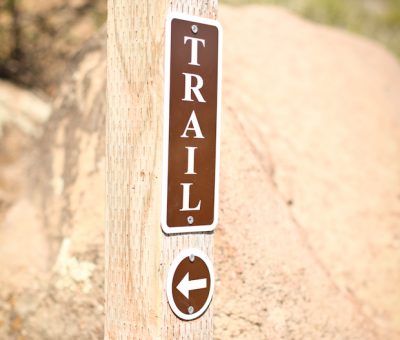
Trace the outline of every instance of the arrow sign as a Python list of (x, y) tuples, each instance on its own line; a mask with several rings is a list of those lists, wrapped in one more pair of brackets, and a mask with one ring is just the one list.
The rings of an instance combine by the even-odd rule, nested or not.
[(166, 290), (168, 302), (174, 314), (181, 319), (187, 321), (196, 319), (206, 311), (211, 302), (214, 290), (215, 281), (212, 262), (204, 252), (195, 248), (190, 248), (182, 251), (175, 257), (168, 272)]
[(207, 288), (207, 279), (202, 279), (190, 280), (189, 277), (189, 271), (180, 282), (177, 287), (178, 290), (188, 299), (189, 299), (189, 292), (193, 290), (203, 289)]

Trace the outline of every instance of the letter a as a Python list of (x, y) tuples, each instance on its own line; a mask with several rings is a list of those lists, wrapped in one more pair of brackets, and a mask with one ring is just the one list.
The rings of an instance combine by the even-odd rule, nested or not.
[(195, 134), (194, 138), (204, 138), (204, 137), (201, 131), (196, 115), (194, 110), (193, 110), (189, 120), (185, 129), (183, 133), (180, 137), (183, 138), (188, 138), (187, 132), (190, 130), (195, 132)]

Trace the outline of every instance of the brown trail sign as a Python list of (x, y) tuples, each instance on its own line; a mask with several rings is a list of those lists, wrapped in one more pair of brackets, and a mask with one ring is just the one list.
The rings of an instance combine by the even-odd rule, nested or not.
[(163, 170), (162, 212), (161, 223), (165, 233), (174, 233), (211, 231), (215, 228), (218, 218), (218, 195), (220, 124), (222, 30), (217, 21), (175, 13), (169, 16), (166, 25), (165, 74), (164, 122), (164, 134), (163, 149), (164, 153)]

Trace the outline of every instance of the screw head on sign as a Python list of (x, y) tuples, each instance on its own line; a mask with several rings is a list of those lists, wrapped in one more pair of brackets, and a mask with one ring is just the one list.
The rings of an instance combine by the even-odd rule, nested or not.
[(197, 34), (198, 32), (198, 26), (197, 25), (193, 25), (192, 24), (191, 29), (194, 34)]
[(189, 306), (188, 308), (188, 312), (189, 314), (193, 314), (194, 310), (193, 306)]
[(193, 216), (188, 216), (187, 221), (189, 224), (193, 224), (194, 223), (194, 219)]
[(194, 254), (190, 254), (189, 258), (190, 262), (194, 262), (195, 258)]

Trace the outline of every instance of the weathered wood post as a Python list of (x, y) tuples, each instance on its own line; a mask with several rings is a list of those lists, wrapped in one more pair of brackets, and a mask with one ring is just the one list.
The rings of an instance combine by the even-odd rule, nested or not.
[[(105, 295), (105, 338), (110, 339), (208, 339), (212, 338), (212, 307), (208, 308), (201, 317), (191, 321), (184, 321), (176, 316), (168, 305), (166, 287), (168, 271), (175, 257), (184, 249), (195, 248), (213, 259), (213, 232), (167, 234), (161, 230), (163, 131), (164, 57), (166, 17), (171, 11), (215, 19), (217, 10), (217, 0), (154, 0), (150, 1), (108, 0), (107, 89), (108, 109), (106, 123), (106, 192)], [(203, 280), (198, 280), (187, 289), (202, 289)], [(188, 124), (187, 131), (196, 130)], [(189, 313), (193, 313), (193, 307), (189, 306)], [(194, 95), (196, 90), (194, 84), (192, 88)]]

